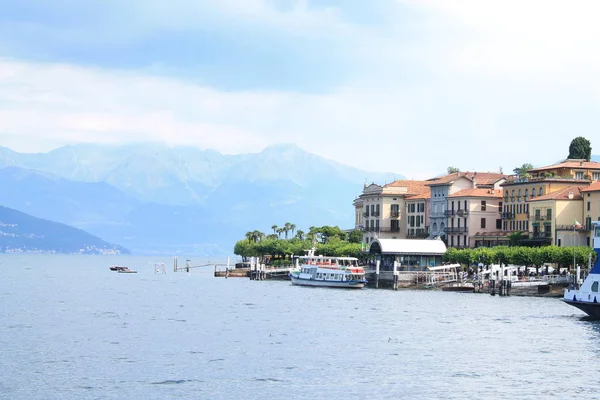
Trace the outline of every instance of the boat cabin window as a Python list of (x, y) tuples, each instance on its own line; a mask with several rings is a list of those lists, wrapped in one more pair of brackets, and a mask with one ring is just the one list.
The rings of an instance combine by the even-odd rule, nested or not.
[(593, 291), (591, 292), (598, 292), (598, 289), (599, 283), (600, 282), (596, 281), (594, 282), (593, 282), (591, 290)]
[(600, 237), (600, 225), (595, 225), (594, 234), (595, 237)]

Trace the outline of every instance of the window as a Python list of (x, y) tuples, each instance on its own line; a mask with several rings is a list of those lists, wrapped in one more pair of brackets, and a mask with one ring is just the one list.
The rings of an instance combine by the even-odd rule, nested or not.
[(487, 228), (486, 227), (486, 220), (485, 218), (481, 218), (481, 226), (479, 226), (483, 229)]
[(584, 172), (580, 171), (577, 171), (575, 175), (576, 179), (584, 179)]
[(594, 172), (592, 176), (594, 181), (600, 180), (600, 173), (596, 172)]
[(466, 210), (468, 208), (467, 205), (467, 200), (465, 200), (464, 203), (464, 209)]
[(591, 205), (590, 206), (590, 201), (588, 201), (587, 204), (587, 211), (590, 211)]
[(496, 219), (496, 228), (497, 230), (501, 230), (502, 228), (502, 220), (500, 219)]
[(481, 211), (486, 211), (486, 201), (481, 201)]
[(536, 189), (534, 188), (532, 188), (532, 197), (535, 197), (536, 195)]
[(551, 221), (552, 219), (552, 209), (547, 209), (547, 214), (546, 219), (547, 221)]
[(539, 194), (541, 197), (544, 193), (543, 187), (540, 187), (539, 190)]
[(598, 283), (598, 281), (594, 281), (593, 285), (592, 283), (592, 289), (591, 287), (592, 292), (598, 292), (599, 281)]

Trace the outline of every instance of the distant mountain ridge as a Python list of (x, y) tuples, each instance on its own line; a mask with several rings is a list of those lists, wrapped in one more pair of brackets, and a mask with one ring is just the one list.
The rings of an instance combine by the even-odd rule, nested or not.
[(16, 210), (0, 206), (0, 253), (13, 252), (43, 252), (77, 254), (129, 254), (130, 252), (122, 246), (110, 244), (84, 231), (59, 223), (34, 217)]
[(85, 145), (66, 146), (47, 153), (25, 154), (0, 147), (0, 176), (0, 182), (7, 190), (0, 193), (0, 203), (36, 216), (55, 220), (84, 229), (107, 240), (127, 246), (136, 253), (159, 252), (182, 252), (206, 255), (231, 251), (233, 244), (249, 230), (257, 229), (269, 233), (271, 225), (290, 222), (305, 230), (311, 225), (336, 225), (350, 228), (354, 222), (353, 199), (360, 194), (366, 181), (382, 183), (404, 178), (396, 174), (367, 172), (335, 162), (305, 151), (294, 145), (278, 145), (269, 147), (259, 153), (224, 155), (212, 150), (201, 150), (189, 147), (171, 147), (155, 144), (119, 146)]

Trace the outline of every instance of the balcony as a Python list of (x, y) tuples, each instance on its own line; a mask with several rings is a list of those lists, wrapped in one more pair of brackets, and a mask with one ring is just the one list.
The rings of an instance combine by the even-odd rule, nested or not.
[[(573, 231), (574, 229), (574, 225), (556, 225), (556, 230), (571, 231)], [(575, 228), (576, 233), (577, 232), (586, 232), (591, 231), (591, 227), (585, 225), (580, 228)]]
[(428, 237), (429, 235), (426, 229), (409, 229), (408, 231), (407, 238), (410, 239), (423, 239)]
[(370, 216), (369, 212), (363, 212), (363, 217), (369, 217)]
[(542, 215), (535, 215), (534, 217), (534, 221), (544, 221), (546, 220), (546, 216)]
[(551, 238), (552, 236), (552, 232), (533, 232), (532, 237), (535, 238)]
[(453, 210), (445, 210), (444, 215), (447, 216), (451, 216), (455, 215), (455, 211)]
[(372, 213), (373, 218), (374, 217), (378, 217), (380, 216), (380, 212), (378, 211), (376, 211)]
[(390, 232), (392, 233), (397, 232), (395, 233), (400, 232), (400, 227), (398, 226), (394, 226), (390, 227), (382, 227), (380, 228), (380, 232)]
[(400, 212), (398, 211), (391, 211), (390, 214), (390, 218), (398, 218), (400, 216)]
[(514, 213), (508, 212), (502, 212), (501, 214), (501, 218), (509, 220), (514, 219), (515, 215)]
[(444, 230), (445, 233), (450, 234), (454, 234), (467, 233), (467, 228), (465, 227), (446, 227)]

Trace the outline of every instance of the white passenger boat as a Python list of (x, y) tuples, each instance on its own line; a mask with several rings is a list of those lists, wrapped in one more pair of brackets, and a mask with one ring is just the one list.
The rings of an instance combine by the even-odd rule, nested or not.
[(592, 221), (594, 234), (593, 241), (593, 248), (597, 255), (597, 259), (589, 274), (582, 283), (576, 282), (573, 288), (566, 289), (563, 297), (561, 300), (568, 304), (578, 308), (593, 318), (600, 318), (600, 229), (600, 222)]
[(314, 255), (314, 248), (308, 251), (308, 255), (296, 258), (297, 267), (289, 274), (292, 284), (304, 286), (314, 286), (344, 288), (355, 288), (360, 289), (364, 287), (366, 283), (364, 268), (358, 265), (358, 259), (353, 257), (342, 257), (320, 256)]

